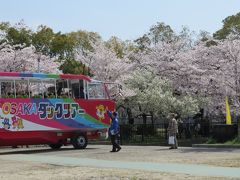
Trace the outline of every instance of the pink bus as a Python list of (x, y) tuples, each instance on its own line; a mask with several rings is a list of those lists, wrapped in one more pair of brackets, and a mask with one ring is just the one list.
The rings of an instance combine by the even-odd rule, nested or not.
[(106, 86), (103, 82), (94, 80), (84, 75), (62, 74), (58, 75), (54, 74), (34, 73), (4, 72), (0, 72), (0, 146), (34, 145), (39, 144), (47, 144), (53, 149), (59, 149), (62, 145), (71, 144), (77, 149), (82, 149), (86, 148), (89, 139), (95, 139), (102, 138), (107, 132), (111, 119), (107, 116), (106, 109), (115, 110), (115, 103), (109, 99), (108, 92)]

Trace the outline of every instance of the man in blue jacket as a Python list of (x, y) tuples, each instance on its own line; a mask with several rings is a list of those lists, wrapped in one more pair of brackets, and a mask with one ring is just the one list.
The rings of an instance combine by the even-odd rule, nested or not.
[(119, 131), (120, 127), (119, 129), (119, 124), (117, 116), (117, 112), (113, 112), (112, 114), (112, 112), (108, 110), (107, 112), (112, 121), (111, 122), (110, 129), (109, 127), (109, 132), (108, 132), (111, 138), (112, 147), (112, 151), (109, 152), (117, 152), (121, 150), (121, 148), (117, 141), (117, 137), (118, 137), (120, 132)]

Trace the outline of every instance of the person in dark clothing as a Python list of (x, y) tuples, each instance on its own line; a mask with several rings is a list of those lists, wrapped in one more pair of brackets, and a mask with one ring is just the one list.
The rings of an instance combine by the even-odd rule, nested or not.
[(121, 148), (118, 142), (117, 136), (118, 137), (120, 132), (119, 129), (119, 124), (117, 116), (117, 112), (113, 112), (112, 114), (112, 112), (108, 110), (107, 112), (112, 121), (111, 120), (111, 124), (108, 133), (109, 131), (109, 135), (111, 139), (112, 146), (112, 150), (109, 152), (117, 152), (121, 150)]
[(84, 88), (82, 87), (80, 87), (80, 98), (83, 98), (81, 99), (85, 98)]

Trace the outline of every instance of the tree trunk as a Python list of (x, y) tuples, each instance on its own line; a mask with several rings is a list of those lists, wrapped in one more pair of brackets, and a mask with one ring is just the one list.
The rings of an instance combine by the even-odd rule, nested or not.
[(153, 112), (152, 111), (150, 112), (151, 118), (152, 127), (154, 127), (154, 123)]
[(142, 116), (143, 120), (142, 133), (142, 143), (144, 140), (144, 134), (146, 133), (144, 133), (146, 130), (146, 125), (147, 117), (145, 113), (143, 113)]
[(147, 116), (144, 112), (142, 115), (143, 121), (144, 126), (146, 126)]

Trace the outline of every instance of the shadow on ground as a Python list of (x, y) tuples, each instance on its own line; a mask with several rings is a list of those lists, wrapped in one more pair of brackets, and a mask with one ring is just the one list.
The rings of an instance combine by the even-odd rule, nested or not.
[(203, 148), (193, 147), (195, 148), (187, 147), (189, 148), (184, 147), (180, 147), (177, 149), (169, 149), (169, 147), (164, 147), (159, 146), (159, 148), (156, 148), (155, 151), (167, 151), (171, 152), (186, 153), (193, 153), (210, 152), (230, 152), (239, 151), (240, 153), (240, 149), (232, 148)]
[[(63, 151), (61, 152), (68, 151), (81, 151), (81, 149), (67, 148), (62, 148), (58, 150), (50, 149), (32, 149), (26, 150), (28, 149), (21, 150), (17, 148), (16, 149), (16, 150), (11, 149), (10, 148), (8, 152), (0, 152), (0, 155), (4, 155), (17, 154), (40, 154), (45, 153), (54, 152), (58, 151), (56, 152)], [(98, 149), (100, 148), (86, 148), (86, 150), (91, 150)]]

